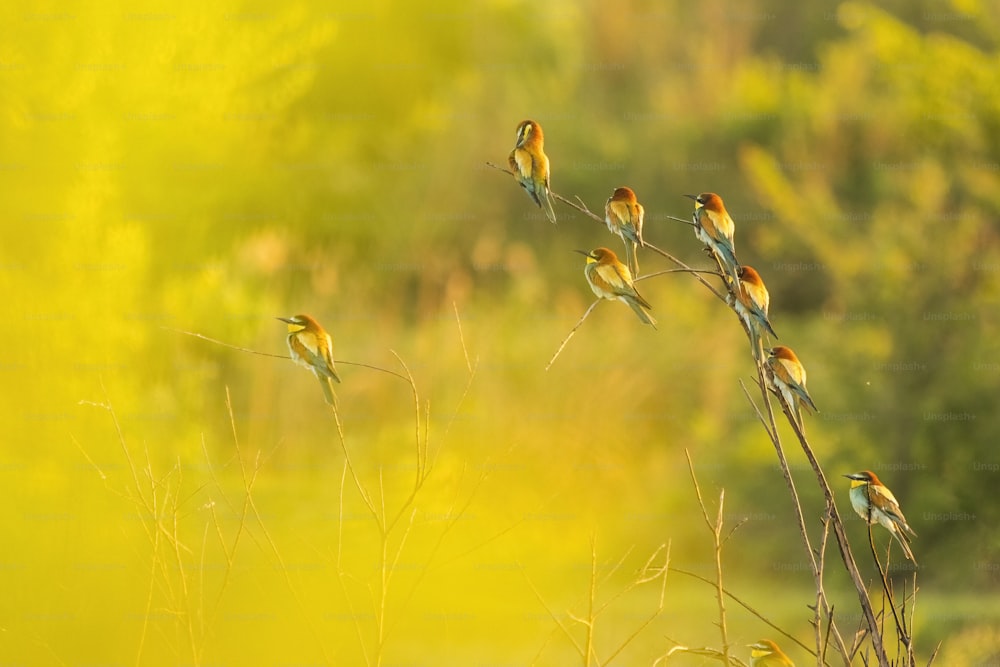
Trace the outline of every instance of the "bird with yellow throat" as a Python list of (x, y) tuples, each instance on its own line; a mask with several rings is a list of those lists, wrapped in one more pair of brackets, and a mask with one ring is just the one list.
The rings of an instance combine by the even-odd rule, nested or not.
[(516, 179), (553, 224), (557, 222), (551, 199), (549, 160), (544, 151), (544, 136), (541, 126), (533, 120), (525, 120), (518, 125), (515, 146), (509, 155), (508, 164)]
[(849, 495), (854, 511), (869, 524), (879, 523), (894, 536), (902, 548), (906, 557), (916, 565), (907, 534), (916, 538), (916, 534), (908, 524), (893, 493), (881, 481), (874, 472), (866, 470), (843, 476), (851, 480)]
[(737, 273), (739, 265), (736, 259), (734, 247), (734, 239), (735, 225), (720, 196), (709, 191), (698, 195), (684, 195), (696, 202), (693, 217), (696, 237), (705, 245), (717, 262), (726, 283), (738, 290), (739, 278)]
[(775, 346), (766, 351), (768, 355), (765, 362), (768, 373), (767, 379), (774, 391), (780, 394), (785, 404), (801, 430), (805, 430), (802, 418), (802, 407), (813, 412), (819, 412), (806, 387), (807, 373), (794, 351), (786, 346)]
[(287, 324), (287, 344), (292, 359), (297, 363), (311, 370), (320, 382), (327, 404), (334, 405), (334, 398), (332, 382), (341, 382), (335, 368), (332, 350), (332, 338), (318, 322), (309, 315), (300, 314), (288, 318), (282, 317), (276, 318)]
[(768, 318), (768, 313), (770, 300), (769, 293), (758, 272), (752, 267), (748, 265), (739, 266), (737, 273), (739, 278), (738, 287), (729, 298), (737, 313), (747, 327), (750, 336), (752, 349), (755, 359), (763, 360), (763, 338), (765, 333), (778, 338)]
[(640, 295), (634, 286), (631, 273), (626, 265), (619, 261), (614, 252), (607, 248), (601, 247), (590, 251), (576, 250), (586, 256), (585, 276), (594, 294), (603, 299), (618, 300), (628, 305), (643, 322), (656, 328), (656, 320), (645, 310), (653, 308), (648, 301)]
[(605, 221), (610, 231), (620, 237), (624, 242), (626, 258), (626, 263), (634, 277), (638, 276), (639, 270), (637, 258), (637, 248), (645, 245), (642, 236), (644, 210), (631, 187), (617, 187), (607, 201), (605, 207)]

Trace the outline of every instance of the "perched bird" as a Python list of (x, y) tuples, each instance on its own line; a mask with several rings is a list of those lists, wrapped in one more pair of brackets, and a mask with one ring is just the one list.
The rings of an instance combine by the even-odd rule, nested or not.
[(766, 639), (761, 639), (757, 643), (749, 645), (751, 649), (751, 659), (750, 663), (751, 667), (794, 667), (794, 664), (774, 641)]
[(625, 245), (626, 263), (634, 276), (638, 276), (637, 247), (645, 245), (642, 236), (644, 209), (642, 205), (638, 203), (635, 193), (628, 187), (620, 187), (615, 189), (611, 197), (606, 201), (605, 210), (605, 220), (610, 232), (621, 237)]
[(334, 398), (331, 380), (341, 383), (336, 371), (332, 354), (332, 338), (317, 321), (308, 315), (302, 314), (287, 318), (282, 317), (276, 318), (288, 324), (287, 344), (293, 361), (310, 369), (320, 381), (327, 403), (334, 405)]
[(651, 309), (651, 305), (635, 289), (632, 276), (627, 266), (620, 262), (614, 252), (609, 249), (601, 247), (588, 252), (581, 250), (576, 251), (587, 257), (584, 274), (594, 294), (600, 298), (611, 300), (618, 300), (629, 305), (642, 321), (656, 328), (656, 320), (644, 309)]
[(790, 348), (783, 346), (776, 346), (768, 350), (769, 355), (766, 361), (772, 383), (772, 387), (775, 391), (780, 393), (790, 411), (801, 429), (803, 425), (800, 409), (800, 405), (818, 413), (818, 409), (808, 393), (806, 387), (807, 375), (805, 369), (795, 354)]
[(693, 216), (696, 237), (706, 246), (715, 258), (727, 283), (731, 283), (734, 289), (738, 283), (737, 269), (739, 265), (735, 257), (734, 242), (734, 222), (726, 210), (721, 197), (714, 193), (704, 193), (697, 195), (684, 195), (695, 201), (695, 210)]
[(778, 337), (768, 319), (769, 299), (769, 294), (758, 272), (748, 264), (738, 267), (739, 288), (734, 291), (735, 298), (731, 297), (733, 306), (746, 326), (750, 334), (754, 357), (760, 359), (762, 355), (762, 342), (764, 331), (775, 338)]
[(906, 533), (916, 537), (916, 533), (909, 526), (894, 495), (879, 479), (873, 471), (862, 471), (843, 476), (851, 480), (850, 499), (855, 512), (870, 524), (880, 523), (897, 539), (907, 558), (915, 564), (916, 563), (909, 545), (909, 538)]
[(544, 139), (541, 126), (536, 121), (526, 120), (520, 123), (517, 129), (516, 143), (508, 158), (508, 163), (517, 181), (528, 193), (552, 223), (557, 223), (551, 200), (549, 161), (543, 150)]

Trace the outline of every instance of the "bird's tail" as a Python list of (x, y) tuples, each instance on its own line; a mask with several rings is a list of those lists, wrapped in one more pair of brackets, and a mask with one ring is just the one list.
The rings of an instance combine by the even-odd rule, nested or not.
[(753, 356), (758, 363), (763, 363), (765, 356), (762, 336), (758, 327), (752, 322), (747, 325)]
[(335, 400), (331, 378), (324, 375), (317, 375), (322, 388), (326, 402), (330, 405), (335, 405)]
[(801, 433), (805, 435), (804, 421), (798, 398), (798, 394), (793, 387), (785, 387), (779, 392), (783, 403), (786, 405), (788, 413)]
[(656, 319), (650, 314), (634, 299), (628, 297), (627, 303), (641, 320), (645, 323), (650, 325), (656, 330)]
[(766, 329), (767, 333), (774, 338), (778, 340), (778, 337), (766, 314), (759, 308), (754, 308), (754, 314), (760, 323), (763, 329)]
[(626, 257), (626, 263), (633, 277), (638, 277), (639, 268), (637, 258), (637, 243), (626, 238), (624, 238), (625, 251)]
[(554, 224), (557, 222), (551, 199), (551, 194), (546, 186), (543, 188), (539, 188), (536, 194), (540, 206), (549, 220)]
[(806, 407), (811, 410), (812, 413), (820, 412), (817, 407), (809, 395), (804, 388), (795, 387), (796, 392), (801, 398)]
[(738, 289), (739, 283), (738, 271), (739, 265), (734, 252), (727, 244), (720, 242), (714, 242), (711, 247), (714, 256), (717, 262), (726, 282), (730, 285), (733, 290)]
[(897, 529), (892, 531), (892, 532), (904, 552), (904, 554), (915, 566), (917, 564), (909, 544), (909, 539), (902, 529), (897, 523)]

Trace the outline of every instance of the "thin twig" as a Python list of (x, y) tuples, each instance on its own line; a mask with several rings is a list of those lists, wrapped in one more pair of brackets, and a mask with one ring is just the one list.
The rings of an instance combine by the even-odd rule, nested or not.
[[(292, 358), (286, 355), (263, 352), (235, 345), (206, 336), (200, 333), (187, 331), (165, 326), (159, 328), (166, 330), (201, 339), (234, 350), (255, 355), (288, 360)], [(403, 380), (408, 380), (405, 376), (388, 369), (368, 364), (343, 360), (335, 360), (335, 364), (361, 367), (366, 368), (395, 376)]]
[(648, 274), (644, 274), (633, 279), (636, 283), (651, 278), (666, 274), (675, 273), (690, 273), (712, 275), (721, 277), (722, 274), (716, 271), (709, 270), (689, 269), (667, 269)]
[(466, 363), (467, 369), (471, 375), (473, 372), (473, 367), (469, 357), (468, 351), (466, 345), (460, 317), (457, 305), (457, 303), (453, 301), (453, 308), (455, 315), (458, 328), (460, 342)]
[[(774, 630), (799, 646), (804, 650), (815, 656), (817, 651), (807, 645), (766, 617), (748, 603), (723, 587), (724, 594), (730, 599), (738, 604), (751, 614), (760, 620)], [(675, 567), (670, 567), (671, 572), (684, 575), (693, 578), (713, 587), (715, 587), (715, 582), (697, 573)]]
[[(771, 403), (769, 399), (763, 364), (757, 362), (756, 367), (758, 376), (757, 383), (767, 414), (766, 419), (752, 399), (746, 386), (740, 381), (744, 393), (756, 412), (758, 417), (774, 447), (785, 482), (793, 502), (797, 525), (811, 568), (817, 593), (822, 601), (826, 616), (839, 651), (846, 665), (851, 665), (848, 650), (832, 616), (832, 608), (826, 597), (823, 582), (823, 570), (818, 562), (810, 541), (803, 514), (802, 507), (781, 441)], [(822, 653), (822, 646), (816, 645), (816, 654)], [(786, 410), (786, 416), (790, 413)]]
[[(880, 580), (894, 620), (898, 638), (909, 655), (910, 649), (910, 638), (906, 632), (905, 622), (901, 622), (900, 615), (897, 611), (897, 606), (893, 597), (891, 588), (888, 582), (886, 571), (877, 555), (874, 538), (873, 524), (866, 521), (870, 547), (873, 558), (880, 575)], [(886, 563), (888, 567), (889, 552), (892, 544), (891, 537), (888, 543)], [(869, 498), (869, 518), (874, 505)], [(908, 660), (908, 665), (913, 663)]]
[(601, 300), (599, 297), (588, 308), (578, 322), (577, 322), (564, 339), (544, 369), (547, 371), (553, 364), (567, 344), (592, 311)]
[(714, 523), (709, 517), (707, 509), (703, 499), (689, 451), (685, 448), (685, 455), (687, 459), (690, 474), (705, 523), (713, 537), (714, 554), (716, 571), (715, 588), (719, 618), (719, 627), (722, 645), (722, 653), (725, 665), (730, 665), (730, 659), (728, 635), (726, 620), (725, 596), (722, 578), (722, 549), (723, 543), (721, 536), (724, 520), (723, 512), (725, 493), (724, 489), (720, 490), (717, 514)]

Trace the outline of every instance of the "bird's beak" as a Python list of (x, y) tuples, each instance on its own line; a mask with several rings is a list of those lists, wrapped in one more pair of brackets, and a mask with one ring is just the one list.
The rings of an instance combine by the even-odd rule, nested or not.
[(581, 250), (579, 249), (575, 249), (574, 251), (579, 253), (587, 257), (592, 257), (592, 255), (590, 251)]
[(291, 319), (283, 317), (276, 317), (277, 320), (290, 324), (294, 324), (294, 323)]
[(697, 201), (698, 197), (697, 195), (687, 194), (682, 195), (693, 200)]

